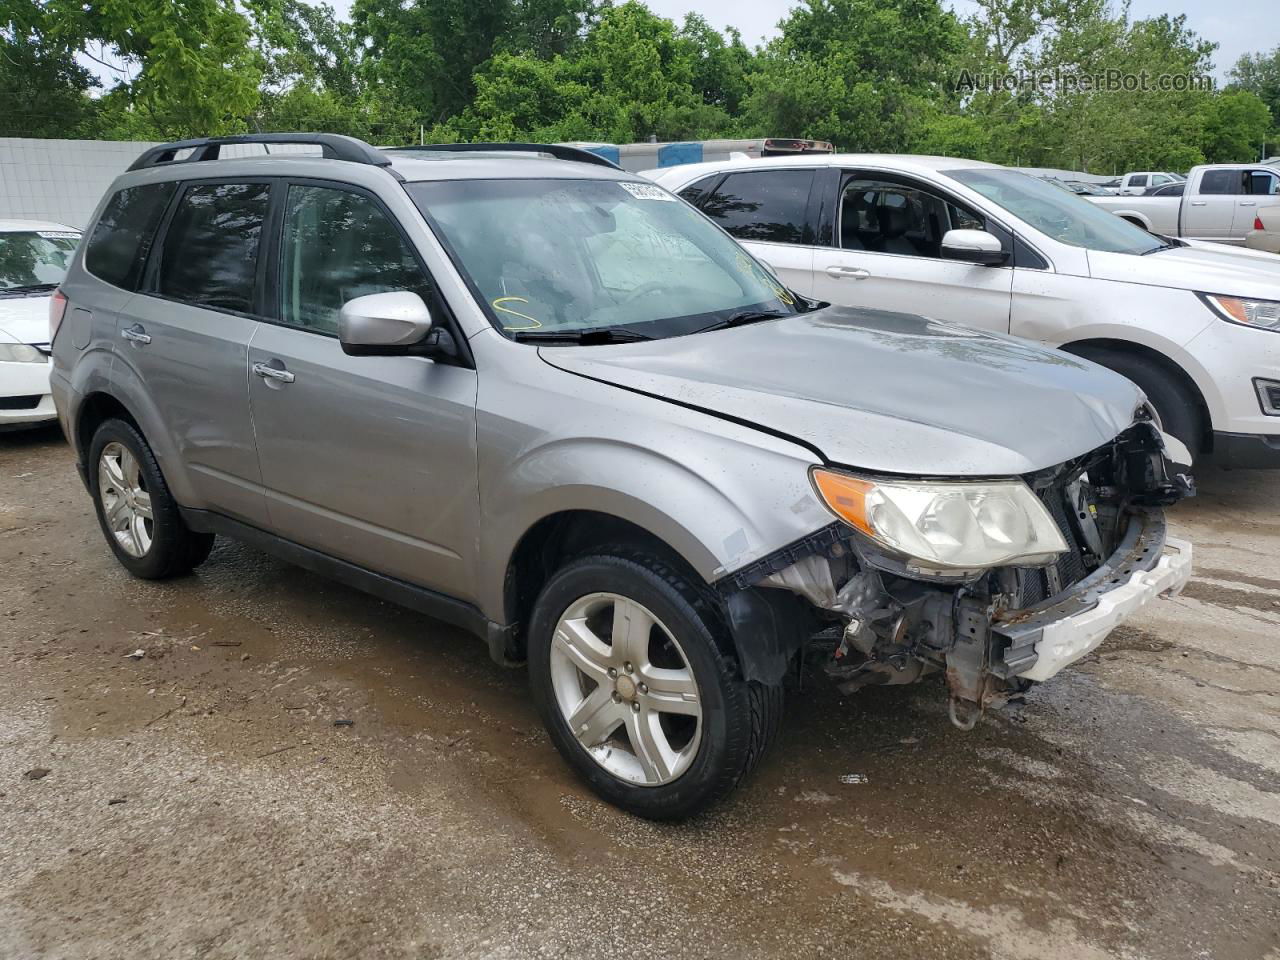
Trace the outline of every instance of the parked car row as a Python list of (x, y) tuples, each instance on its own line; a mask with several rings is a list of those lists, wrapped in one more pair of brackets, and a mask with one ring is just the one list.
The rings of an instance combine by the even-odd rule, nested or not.
[(1181, 192), (1137, 197), (1091, 197), (1090, 202), (1143, 229), (1162, 236), (1243, 245), (1254, 225), (1259, 207), (1280, 201), (1280, 190), (1280, 170), (1264, 165), (1204, 165), (1193, 168)]
[[(218, 535), (233, 537), (479, 634), (499, 663), (527, 663), (533, 699), (564, 759), (602, 796), (645, 817), (685, 817), (732, 789), (763, 755), (781, 720), (785, 687), (807, 661), (845, 690), (945, 677), (952, 721), (962, 727), (1085, 656), (1125, 616), (1188, 581), (1193, 548), (1167, 535), (1162, 509), (1190, 493), (1185, 450), (1135, 383), (1083, 357), (1009, 335), (1009, 316), (1033, 333), (1093, 322), (1100, 269), (1119, 288), (1151, 245), (1145, 234), (1047, 184), (994, 167), (962, 162), (836, 157), (695, 169), (680, 188), (707, 216), (659, 185), (571, 147), (456, 145), (382, 151), (337, 135), (282, 134), (195, 141), (152, 148), (107, 192), (51, 306), (53, 397), (110, 549), (138, 577), (169, 578), (201, 564)], [(1220, 352), (1211, 324), (1271, 339), (1264, 315), (1230, 319), (1237, 302), (1205, 302), (1168, 277), (1193, 270), (1198, 254), (1180, 247), (1149, 289)], [(325, 155), (219, 159), (224, 143), (315, 143)], [(1136, 287), (1118, 296), (1131, 317), (1144, 301)], [(1119, 306), (1097, 322), (1121, 329)], [(906, 303), (924, 292), (927, 317)]]

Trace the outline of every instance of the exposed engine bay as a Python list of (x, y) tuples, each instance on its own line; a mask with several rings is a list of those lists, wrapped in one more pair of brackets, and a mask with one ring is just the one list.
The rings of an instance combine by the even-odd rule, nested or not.
[(815, 663), (847, 694), (869, 686), (912, 683), (933, 674), (943, 673), (949, 690), (952, 722), (969, 730), (987, 708), (998, 707), (1094, 648), (1126, 612), (1158, 594), (1179, 590), (1190, 573), (1190, 545), (1166, 538), (1163, 508), (1195, 492), (1189, 478), (1171, 471), (1159, 429), (1142, 419), (1107, 444), (1083, 456), (1022, 478), (1048, 511), (1068, 548), (1039, 566), (1008, 566), (978, 571), (939, 571), (926, 575), (902, 556), (895, 556), (841, 520), (719, 581), (734, 637), (754, 645), (758, 654), (744, 662), (744, 672), (767, 682), (805, 663)]

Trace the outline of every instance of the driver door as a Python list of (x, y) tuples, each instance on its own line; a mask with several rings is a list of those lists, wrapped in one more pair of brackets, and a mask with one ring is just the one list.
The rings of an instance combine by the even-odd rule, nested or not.
[(474, 369), (415, 356), (357, 357), (345, 355), (337, 337), (339, 309), (346, 300), (391, 289), (416, 291), (431, 308), (436, 323), (449, 324), (447, 310), (417, 256), (385, 208), (371, 194), (327, 184), (295, 182), (287, 186), (275, 259), (278, 275), (274, 323), (261, 323), (250, 344), (248, 377), (251, 410), (271, 529), (279, 536), (387, 575), (463, 599), (474, 599), (474, 584), (465, 558), (474, 553), (478, 516), (475, 406), (477, 385)]

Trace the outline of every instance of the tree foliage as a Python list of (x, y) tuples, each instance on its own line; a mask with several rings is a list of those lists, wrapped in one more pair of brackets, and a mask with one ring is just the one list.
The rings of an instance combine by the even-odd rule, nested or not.
[(977, 86), (963, 78), (1032, 74), (1209, 75), (1216, 45), (1191, 31), (1184, 17), (1133, 19), (1109, 0), (976, 0), (977, 11), (962, 20), (940, 0), (797, 0), (768, 44), (751, 50), (732, 27), (721, 28), (694, 12), (678, 24), (631, 0), (355, 0), (348, 23), (318, 0), (0, 0), (0, 135), (155, 139), (271, 128), (345, 132), (379, 142), (492, 139), (633, 141), (769, 135), (829, 139), (843, 149), (933, 152), (1009, 163), (1114, 172), (1133, 167), (1182, 169), (1201, 161), (1255, 159), (1264, 142), (1280, 140), (1280, 48), (1240, 58), (1225, 89), (1083, 89), (1069, 84)]

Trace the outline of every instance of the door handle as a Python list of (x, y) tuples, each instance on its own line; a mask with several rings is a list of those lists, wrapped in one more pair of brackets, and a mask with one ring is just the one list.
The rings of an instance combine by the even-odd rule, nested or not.
[(1255, 206), (1256, 202), (1251, 200), (1247, 201), (1242, 200), (1238, 202), (1240, 206)]
[(144, 345), (149, 344), (152, 339), (150, 335), (146, 334), (143, 327), (139, 324), (135, 324), (127, 328), (122, 329), (120, 332), (121, 337), (132, 342)]
[(293, 383), (295, 380), (295, 375), (282, 367), (276, 367), (266, 363), (259, 362), (252, 365), (252, 369), (253, 373), (265, 379), (270, 379), (285, 383)]
[(833, 265), (827, 267), (825, 272), (830, 276), (837, 279), (850, 278), (858, 280), (868, 279), (871, 275), (870, 271), (863, 268), (850, 267), (837, 265)]
[(1205, 206), (1207, 202), (1205, 201), (1191, 201), (1190, 206)]

